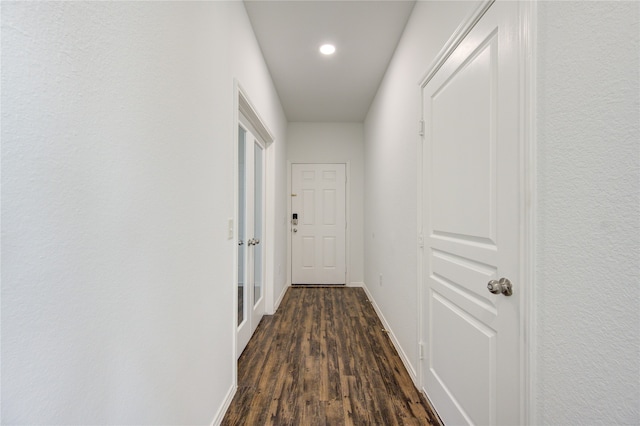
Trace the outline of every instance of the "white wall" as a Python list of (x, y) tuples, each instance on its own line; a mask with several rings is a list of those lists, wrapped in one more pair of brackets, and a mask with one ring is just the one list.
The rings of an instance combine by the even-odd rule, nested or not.
[(349, 215), (347, 219), (349, 230), (348, 277), (350, 285), (361, 286), (364, 278), (363, 221), (363, 180), (364, 176), (363, 163), (363, 123), (309, 123), (293, 122), (288, 125), (287, 140), (287, 159), (292, 163), (349, 163), (350, 173), (348, 184), (349, 196)]
[(640, 2), (540, 2), (539, 7), (538, 46), (538, 233), (536, 294), (537, 308), (538, 420), (540, 424), (640, 424), (640, 97), (639, 72)]
[[(365, 258), (365, 283), (402, 348), (415, 379), (418, 360), (418, 327), (417, 248), (417, 208), (418, 124), (421, 113), (419, 82), (441, 48), (475, 3), (471, 2), (430, 2), (417, 2), (407, 26), (365, 121), (365, 223), (364, 236)], [(379, 274), (383, 275), (381, 287), (379, 283)]]
[[(233, 254), (237, 246), (227, 238), (227, 219), (234, 215), (234, 117), (233, 78), (238, 78), (276, 137), (275, 157), (284, 169), (286, 122), (244, 10), (239, 2), (106, 2), (12, 3), (2, 4), (2, 424), (209, 424), (233, 387)], [(286, 187), (285, 174), (278, 172), (276, 188)], [(276, 196), (284, 204), (284, 191), (279, 189)], [(286, 252), (281, 238), (275, 248)]]

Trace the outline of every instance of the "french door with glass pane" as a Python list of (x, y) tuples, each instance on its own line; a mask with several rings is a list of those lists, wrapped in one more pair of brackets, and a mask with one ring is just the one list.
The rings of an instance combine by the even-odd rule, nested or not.
[(237, 356), (239, 357), (264, 314), (265, 309), (264, 294), (264, 228), (265, 210), (264, 147), (260, 140), (250, 131), (248, 126), (239, 125), (238, 134), (238, 267), (237, 295), (238, 299), (237, 324)]

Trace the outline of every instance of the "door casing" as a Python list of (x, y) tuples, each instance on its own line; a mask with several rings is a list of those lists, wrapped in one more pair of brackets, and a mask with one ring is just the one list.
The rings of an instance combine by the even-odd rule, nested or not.
[[(322, 269), (321, 265), (317, 265), (313, 272), (301, 270), (295, 271), (296, 265), (292, 260), (304, 250), (299, 245), (291, 251), (291, 260), (292, 268), (291, 273), (293, 282), (294, 275), (298, 274), (298, 284), (302, 283), (315, 284), (347, 284), (346, 267), (346, 247), (346, 238), (347, 234), (346, 223), (346, 198), (347, 176), (346, 163), (293, 163), (291, 167), (292, 178), (291, 185), (291, 205), (298, 204), (298, 210), (291, 213), (298, 213), (300, 222), (296, 225), (292, 224), (290, 234), (292, 247), (297, 244), (302, 244), (300, 240), (305, 229), (309, 229), (305, 224), (306, 219), (303, 212), (304, 197), (300, 190), (295, 189), (296, 184), (304, 185), (302, 181), (296, 179), (293, 172), (295, 167), (304, 174), (304, 169), (313, 169), (314, 181), (315, 185), (323, 181), (328, 185), (334, 188), (338, 195), (336, 199), (336, 225), (328, 233), (337, 238), (338, 243), (336, 247), (336, 259), (340, 258), (336, 263), (336, 271), (325, 270), (318, 275), (318, 268)], [(319, 200), (320, 192), (314, 192), (314, 206), (324, 212), (320, 214), (316, 211), (316, 220), (325, 215), (324, 202)], [(328, 234), (326, 230), (318, 231), (318, 223), (314, 223), (312, 227), (314, 236), (320, 231), (324, 237)], [(325, 173), (332, 173), (337, 174), (338, 180), (324, 180)], [(321, 169), (323, 178), (318, 176)], [(313, 246), (318, 249), (317, 241)], [(317, 253), (322, 250), (315, 250), (317, 260)], [(293, 231), (302, 231), (297, 233)]]
[(237, 323), (238, 302), (237, 297), (238, 267), (237, 239), (238, 235), (239, 202), (238, 195), (239, 182), (238, 155), (237, 143), (239, 134), (239, 127), (242, 120), (262, 143), (264, 148), (264, 186), (265, 190), (263, 196), (265, 201), (264, 234), (261, 243), (266, 253), (264, 266), (263, 295), (265, 306), (265, 314), (273, 313), (274, 299), (273, 291), (274, 286), (273, 275), (275, 230), (274, 213), (275, 209), (274, 164), (273, 145), (275, 138), (261, 117), (238, 80), (234, 80), (234, 108), (233, 131), (234, 209), (234, 217), (228, 220), (233, 223), (233, 230), (229, 238), (233, 252), (233, 270), (232, 295), (233, 319), (232, 323), (233, 357), (232, 367), (234, 384), (234, 391), (237, 386), (237, 360), (238, 356)]
[[(346, 282), (345, 286), (350, 286), (350, 236), (351, 232), (350, 197), (350, 184), (351, 180), (350, 171), (351, 162), (348, 161), (344, 162), (336, 162), (345, 164), (346, 176), (345, 198), (346, 234), (345, 251), (346, 273)], [(291, 238), (287, 238), (287, 250), (288, 254), (287, 259), (287, 286), (291, 286), (292, 282), (291, 270), (292, 266), (291, 255), (292, 249)], [(289, 231), (291, 230), (292, 205), (290, 193), (287, 191), (287, 210), (288, 214), (287, 219), (287, 223)], [(287, 163), (287, 190), (290, 191), (292, 183), (292, 161), (288, 160)], [(294, 163), (306, 163), (303, 161), (297, 161)]]

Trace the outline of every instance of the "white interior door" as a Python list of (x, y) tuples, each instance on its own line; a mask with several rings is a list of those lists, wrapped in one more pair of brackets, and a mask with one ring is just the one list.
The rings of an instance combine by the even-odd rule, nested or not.
[(291, 237), (292, 241), (292, 284), (346, 284), (346, 177), (345, 164), (292, 164), (292, 191), (291, 195), (292, 217)]
[[(422, 292), (423, 340), (426, 349), (421, 370), (423, 387), (445, 424), (520, 425), (520, 359), (519, 234), (519, 122), (518, 111), (517, 2), (495, 2), (422, 89), (425, 126), (423, 200), (425, 245), (423, 263), (425, 273)], [(494, 294), (488, 290), (488, 282), (505, 278), (512, 281), (514, 295)], [(502, 287), (493, 281), (492, 288), (498, 290)]]
[(265, 312), (264, 291), (264, 263), (265, 255), (264, 251), (265, 185), (265, 163), (264, 148), (262, 144), (247, 127), (240, 125), (238, 131), (238, 203), (238, 277), (237, 356), (241, 354)]

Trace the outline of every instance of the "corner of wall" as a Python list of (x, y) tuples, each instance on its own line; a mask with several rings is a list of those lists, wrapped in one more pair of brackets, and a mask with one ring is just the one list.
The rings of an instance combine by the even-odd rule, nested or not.
[(227, 411), (236, 393), (237, 389), (237, 385), (233, 384), (227, 393), (224, 400), (222, 404), (216, 413), (211, 423), (211, 426), (219, 426), (222, 422)]
[(416, 368), (411, 363), (403, 347), (402, 347), (391, 326), (385, 317), (365, 283), (361, 283), (364, 290), (375, 311), (382, 323), (384, 327), (388, 332), (388, 335), (397, 352), (400, 357), (416, 388), (419, 388), (419, 382)]
[(273, 313), (274, 315), (277, 311), (290, 285), (289, 283), (285, 283), (285, 284), (281, 293), (275, 301), (274, 306)]

